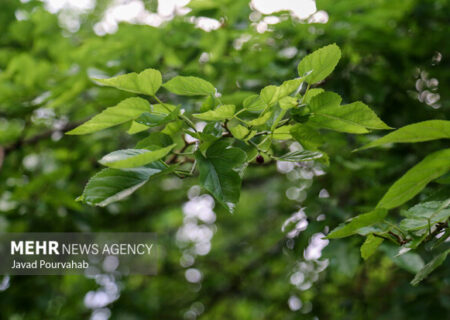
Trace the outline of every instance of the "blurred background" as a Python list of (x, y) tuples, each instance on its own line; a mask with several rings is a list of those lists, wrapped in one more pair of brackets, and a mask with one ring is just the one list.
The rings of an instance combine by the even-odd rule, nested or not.
[[(362, 264), (359, 251), (362, 239), (356, 237), (330, 241), (321, 239), (327, 231), (343, 221), (374, 206), (388, 188), (405, 171), (429, 153), (445, 146), (445, 141), (392, 146), (355, 153), (350, 151), (376, 137), (327, 133), (325, 151), (332, 155), (329, 168), (312, 162), (301, 165), (282, 162), (269, 166), (250, 166), (245, 175), (240, 204), (233, 216), (224, 210), (191, 179), (167, 177), (149, 183), (127, 199), (103, 208), (91, 207), (75, 202), (89, 178), (101, 168), (96, 160), (113, 150), (128, 147), (144, 136), (125, 134), (126, 127), (114, 128), (84, 137), (63, 135), (65, 131), (130, 95), (119, 90), (96, 86), (90, 78), (157, 68), (166, 80), (178, 74), (200, 76), (214, 83), (226, 102), (241, 101), (242, 94), (295, 77), (297, 63), (310, 51), (335, 42), (344, 52), (338, 67), (322, 86), (341, 95), (345, 103), (359, 99), (370, 105), (385, 122), (395, 128), (418, 121), (449, 118), (449, 47), (448, 34), (450, 3), (446, 0), (316, 0), (43, 0), (0, 0), (0, 232), (114, 232), (137, 231), (158, 233), (162, 247), (157, 276), (123, 276), (107, 273), (94, 277), (72, 276), (0, 276), (0, 319), (315, 319), (445, 319), (450, 317), (450, 274), (448, 261), (417, 288), (408, 284), (419, 266), (430, 259), (426, 252), (395, 257), (395, 248), (385, 244), (374, 257)], [(191, 111), (198, 107), (194, 100), (175, 101)]]

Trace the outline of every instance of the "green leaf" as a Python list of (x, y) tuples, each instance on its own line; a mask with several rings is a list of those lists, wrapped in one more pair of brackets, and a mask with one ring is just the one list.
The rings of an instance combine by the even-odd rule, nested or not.
[(274, 130), (272, 135), (273, 139), (278, 140), (288, 140), (292, 139), (291, 131), (294, 126), (292, 125), (284, 125)]
[(312, 98), (318, 95), (323, 92), (324, 92), (324, 89), (320, 88), (313, 88), (308, 90), (303, 97), (303, 103), (309, 104)]
[(157, 112), (146, 112), (142, 114), (135, 120), (136, 122), (144, 125), (149, 127), (153, 127), (161, 125), (166, 124), (177, 119), (180, 112), (180, 111), (179, 107), (174, 110), (169, 113), (169, 114)]
[(167, 147), (155, 150), (139, 149), (127, 149), (115, 151), (110, 153), (102, 158), (99, 162), (103, 165), (113, 168), (130, 168), (139, 167), (149, 163), (160, 159), (167, 155), (175, 146), (174, 144)]
[(266, 112), (265, 114), (261, 115), (258, 118), (251, 120), (245, 122), (251, 127), (258, 126), (265, 124), (270, 119), (273, 114), (273, 112)]
[(298, 99), (290, 96), (286, 96), (279, 100), (279, 104), (281, 109), (286, 110), (290, 109), (297, 106), (298, 104)]
[(361, 257), (365, 260), (366, 260), (375, 253), (377, 249), (383, 241), (383, 238), (377, 237), (372, 234), (369, 234), (360, 249), (361, 253)]
[(138, 74), (136, 73), (131, 73), (107, 79), (93, 79), (96, 81), (104, 85), (114, 87), (118, 89), (139, 94), (144, 94), (154, 96), (161, 86), (162, 82), (162, 78), (161, 74), (158, 70), (152, 69), (147, 69)]
[(336, 44), (332, 44), (321, 48), (308, 55), (302, 59), (298, 66), (298, 74), (301, 76), (311, 71), (311, 73), (305, 77), (305, 81), (311, 84), (316, 83), (325, 79), (334, 69), (339, 61), (341, 57), (341, 52), (339, 48)]
[(356, 150), (362, 150), (390, 143), (410, 143), (427, 141), (439, 139), (450, 139), (450, 121), (444, 120), (429, 120), (405, 126), (390, 133), (379, 139), (369, 143)]
[(235, 112), (235, 106), (233, 105), (223, 105), (218, 107), (214, 110), (210, 110), (202, 113), (194, 114), (193, 115), (195, 118), (207, 121), (220, 121), (230, 119), (232, 118)]
[(170, 171), (162, 162), (154, 162), (142, 167), (131, 169), (116, 169), (108, 168), (104, 169), (92, 177), (87, 184), (81, 196), (77, 199), (90, 205), (105, 206), (109, 204), (120, 200), (128, 196), (147, 182), (150, 178), (155, 177)]
[(133, 97), (124, 100), (115, 106), (108, 108), (76, 128), (66, 133), (69, 135), (81, 135), (91, 133), (115, 126), (137, 118), (143, 113), (150, 110), (150, 105), (148, 101), (138, 97)]
[(199, 166), (200, 176), (200, 181), (203, 187), (214, 196), (215, 199), (231, 212), (233, 212), (240, 196), (241, 180), (240, 174), (246, 161), (246, 156), (245, 152), (238, 148), (230, 147), (225, 139), (221, 139), (209, 147), (204, 157), (200, 151), (195, 152), (195, 157)]
[(251, 111), (259, 111), (264, 109), (265, 108), (265, 104), (264, 102), (259, 95), (252, 95), (248, 97), (243, 101), (243, 108), (248, 110)]
[(369, 226), (382, 221), (387, 214), (387, 210), (383, 209), (376, 209), (368, 213), (361, 214), (351, 219), (349, 223), (343, 224), (338, 227), (329, 233), (326, 238), (333, 239), (347, 237), (354, 234), (358, 232), (359, 229)]
[(447, 256), (450, 251), (450, 249), (445, 251), (438, 255), (421, 269), (415, 276), (411, 283), (414, 286), (416, 286), (423, 280), (433, 271), (437, 268), (446, 260)]
[(308, 121), (308, 124), (321, 128), (342, 132), (360, 134), (370, 132), (366, 129), (390, 129), (368, 106), (361, 102), (356, 102), (346, 105), (340, 105), (341, 98), (337, 94), (330, 92), (324, 92), (313, 97), (310, 102), (310, 107), (311, 115)]
[(277, 160), (294, 162), (309, 161), (310, 161), (322, 158), (324, 155), (322, 154), (324, 153), (305, 150), (301, 151), (296, 151), (290, 152), (281, 156), (275, 157), (273, 157)]
[(137, 121), (132, 121), (130, 126), (128, 130), (127, 129), (127, 133), (131, 135), (134, 134), (139, 133), (145, 131), (149, 129), (149, 127), (142, 124), (135, 122)]
[(187, 76), (176, 76), (162, 86), (174, 94), (187, 96), (210, 95), (214, 95), (216, 91), (215, 87), (209, 82), (203, 79), (197, 77)]
[(145, 149), (149, 147), (155, 146), (160, 147), (167, 147), (173, 144), (173, 142), (172, 138), (168, 135), (161, 132), (152, 132), (149, 136), (144, 139), (139, 141), (136, 145), (135, 149)]
[(324, 142), (319, 132), (315, 129), (305, 124), (296, 124), (291, 128), (290, 132), (293, 138), (297, 141), (303, 146), (308, 149), (315, 150), (324, 143)]
[(404, 175), (391, 186), (387, 192), (379, 202), (376, 208), (382, 208), (391, 209), (401, 205), (412, 198), (422, 190), (428, 183), (437, 178), (438, 178), (450, 170), (450, 149), (444, 149), (431, 154), (405, 173)]
[(446, 221), (450, 216), (450, 198), (445, 201), (433, 201), (422, 203), (420, 203), (406, 211), (407, 218), (402, 220), (399, 225), (403, 230), (410, 231), (414, 231), (426, 228), (430, 225), (433, 225), (437, 223)]
[(252, 130), (251, 132), (249, 129), (242, 125), (237, 121), (232, 121), (228, 123), (228, 128), (231, 133), (236, 139), (243, 140), (247, 140), (253, 137), (256, 133), (256, 131)]
[(274, 104), (278, 101), (278, 87), (277, 87), (273, 85), (269, 85), (262, 89), (260, 93), (260, 96), (262, 100), (266, 105), (270, 106)]

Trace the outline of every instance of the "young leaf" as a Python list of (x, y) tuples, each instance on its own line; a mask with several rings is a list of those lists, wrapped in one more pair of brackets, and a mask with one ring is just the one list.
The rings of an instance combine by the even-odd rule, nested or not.
[(207, 121), (220, 121), (230, 119), (233, 117), (235, 110), (235, 106), (233, 105), (223, 105), (218, 107), (214, 110), (210, 110), (203, 113), (193, 114), (195, 118)]
[(324, 142), (319, 132), (315, 129), (305, 124), (296, 124), (291, 128), (290, 132), (293, 138), (299, 142), (303, 146), (308, 149), (315, 150), (324, 143)]
[(319, 152), (315, 152), (306, 150), (302, 151), (293, 151), (278, 157), (274, 157), (275, 159), (283, 161), (297, 162), (306, 161), (311, 161), (313, 160), (322, 158), (324, 156), (323, 153)]
[(279, 100), (279, 104), (281, 109), (286, 110), (290, 109), (298, 105), (298, 99), (295, 98), (290, 96), (286, 96)]
[(162, 162), (154, 162), (142, 167), (131, 169), (116, 169), (108, 168), (104, 169), (92, 177), (87, 184), (81, 196), (77, 199), (90, 205), (105, 206), (109, 204), (120, 200), (128, 196), (147, 182), (149, 179), (171, 171)]
[(444, 174), (450, 170), (450, 149), (445, 149), (433, 153), (429, 155), (424, 159), (412, 168), (391, 186), (387, 192), (379, 202), (376, 208), (382, 208), (391, 209), (401, 205), (412, 198), (422, 190), (428, 183)]
[(367, 133), (369, 129), (390, 129), (368, 106), (361, 102), (356, 102), (346, 105), (339, 106), (341, 99), (337, 94), (330, 92), (324, 92), (313, 97), (310, 102), (310, 108), (311, 114), (308, 123), (314, 126), (341, 132), (353, 133), (358, 134)]
[(251, 111), (259, 111), (264, 109), (265, 108), (265, 104), (264, 102), (259, 95), (252, 95), (248, 97), (243, 101), (243, 108), (248, 110)]
[(320, 88), (312, 88), (314, 89), (310, 89), (304, 94), (303, 99), (303, 103), (309, 104), (312, 98), (318, 95), (323, 92), (324, 92), (324, 89)]
[(91, 133), (115, 126), (137, 118), (143, 113), (150, 110), (150, 105), (148, 101), (138, 97), (133, 97), (124, 100), (115, 106), (107, 108), (102, 112), (74, 129), (66, 133), (69, 135), (81, 135)]
[(304, 80), (310, 84), (316, 83), (323, 80), (333, 71), (341, 57), (341, 52), (339, 48), (336, 44), (332, 44), (321, 48), (308, 55), (302, 59), (298, 66), (298, 73), (301, 77), (308, 72), (312, 72), (306, 76)]
[(377, 237), (372, 234), (369, 234), (360, 249), (361, 253), (361, 257), (365, 260), (366, 260), (375, 253), (377, 249), (383, 241), (383, 238)]
[(250, 126), (259, 126), (265, 124), (270, 119), (273, 114), (273, 112), (266, 112), (266, 113), (262, 115), (255, 119), (247, 121), (245, 122)]
[(140, 149), (127, 149), (115, 151), (110, 153), (102, 158), (99, 162), (103, 165), (113, 168), (130, 168), (139, 167), (149, 163), (160, 159), (167, 155), (175, 146), (174, 144), (167, 147), (162, 148), (154, 150)]
[(429, 120), (405, 126), (390, 133), (379, 139), (369, 143), (356, 150), (362, 150), (390, 143), (410, 143), (427, 141), (439, 139), (450, 139), (450, 121), (444, 120)]
[(222, 139), (216, 142), (207, 149), (205, 157), (200, 151), (195, 152), (195, 157), (199, 166), (200, 176), (200, 181), (203, 187), (214, 196), (215, 199), (232, 213), (240, 197), (241, 179), (238, 171), (241, 171), (246, 160), (246, 156), (245, 152), (238, 148), (230, 147), (226, 141)]
[(349, 223), (343, 224), (339, 226), (329, 233), (326, 238), (331, 239), (347, 237), (354, 234), (358, 232), (359, 229), (369, 226), (382, 221), (387, 214), (387, 210), (383, 209), (376, 209), (368, 213), (361, 214), (351, 219)]
[(104, 85), (114, 87), (118, 89), (139, 94), (144, 94), (154, 96), (161, 86), (162, 82), (162, 78), (161, 74), (158, 70), (152, 69), (147, 69), (142, 72), (138, 74), (136, 73), (131, 73), (114, 77), (107, 79), (93, 79), (96, 81)]
[(437, 268), (445, 261), (447, 256), (450, 251), (450, 249), (443, 252), (437, 256), (422, 268), (415, 276), (411, 283), (414, 286), (416, 286), (423, 280), (433, 271)]
[(216, 90), (214, 86), (209, 82), (203, 79), (197, 77), (187, 76), (176, 76), (164, 84), (162, 86), (174, 94), (187, 96), (210, 95), (214, 95)]
[(236, 121), (230, 121), (228, 124), (228, 128), (232, 135), (237, 139), (242, 140), (250, 138), (256, 134), (256, 131), (254, 131), (250, 132), (250, 130), (244, 126), (238, 123), (240, 122)]

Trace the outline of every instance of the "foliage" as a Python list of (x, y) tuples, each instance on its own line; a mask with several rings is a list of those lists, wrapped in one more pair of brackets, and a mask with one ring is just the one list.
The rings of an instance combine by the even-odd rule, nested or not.
[[(449, 312), (448, 216), (449, 174), (444, 175), (448, 142), (449, 81), (447, 32), (449, 3), (443, 0), (371, 1), (317, 0), (317, 7), (329, 21), (317, 23), (317, 15), (301, 20), (286, 12), (267, 15), (253, 9), (248, 0), (190, 1), (191, 12), (173, 17), (158, 27), (120, 22), (116, 32), (97, 35), (111, 10), (114, 1), (100, 0), (88, 11), (65, 7), (56, 13), (40, 1), (3, 0), (0, 9), (0, 232), (152, 231), (158, 233), (162, 249), (157, 277), (107, 275), (94, 279), (86, 277), (0, 277), (0, 306), (4, 319), (78, 319), (111, 314), (110, 319), (176, 319), (185, 318), (224, 319), (440, 319)], [(117, 149), (128, 167), (130, 157), (144, 162), (165, 153), (160, 149), (171, 150), (159, 159), (136, 168), (105, 168), (97, 161)], [(335, 227), (353, 217), (345, 226), (355, 236), (326, 240), (322, 239)], [(306, 58), (309, 53), (334, 43), (342, 51), (319, 59)], [(391, 187), (403, 195), (386, 208), (378, 204)], [(218, 28), (209, 32), (199, 29), (200, 17), (216, 19)], [(200, 271), (201, 281), (191, 284), (185, 275), (193, 269)], [(131, 75), (129, 86), (117, 91), (123, 78), (107, 77)], [(308, 63), (324, 61), (323, 68), (309, 73)], [(146, 8), (154, 14), (157, 1), (145, 1)], [(102, 306), (91, 303), (99, 297), (109, 297)], [(63, 135), (73, 129), (84, 136)], [(389, 129), (381, 121), (396, 129), (386, 133), (377, 129)], [(241, 184), (239, 203), (234, 187)], [(368, 116), (355, 122), (354, 113)], [(236, 214), (226, 213), (230, 203)], [(221, 161), (223, 151), (231, 161)], [(395, 183), (399, 179), (417, 184)]]

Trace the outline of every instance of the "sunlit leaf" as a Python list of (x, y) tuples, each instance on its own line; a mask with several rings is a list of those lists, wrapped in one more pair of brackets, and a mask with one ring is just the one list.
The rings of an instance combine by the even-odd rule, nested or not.
[(377, 206), (379, 208), (391, 209), (401, 205), (412, 198), (422, 190), (428, 183), (444, 174), (450, 170), (450, 149), (445, 149), (431, 154), (405, 173), (405, 174), (392, 185), (387, 192), (379, 202)]
[(405, 126), (390, 133), (379, 139), (369, 143), (356, 150), (362, 150), (390, 143), (410, 143), (427, 141), (439, 139), (450, 139), (450, 121), (442, 120), (429, 120)]
[(202, 113), (194, 114), (193, 115), (195, 118), (207, 121), (220, 121), (232, 118), (235, 112), (235, 106), (233, 105), (223, 105), (218, 107), (214, 110), (210, 110)]
[(372, 234), (369, 234), (361, 247), (360, 252), (361, 250), (361, 257), (365, 260), (366, 260), (375, 253), (377, 249), (383, 241), (383, 238), (377, 237)]
[(343, 224), (331, 231), (327, 236), (328, 239), (331, 239), (347, 237), (354, 234), (358, 232), (359, 229), (369, 226), (382, 221), (387, 214), (387, 210), (383, 209), (376, 209), (368, 213), (362, 214), (355, 217), (345, 224)]
[(312, 71), (309, 75), (306, 76), (305, 81), (311, 84), (316, 83), (325, 79), (334, 69), (339, 61), (341, 57), (341, 52), (339, 48), (336, 44), (332, 44), (321, 48), (313, 52), (302, 59), (298, 66), (298, 73), (301, 77), (306, 73)]
[(71, 131), (66, 133), (70, 135), (81, 135), (91, 133), (98, 131), (124, 123), (137, 118), (143, 113), (150, 111), (150, 105), (148, 101), (138, 97), (133, 97), (124, 100), (117, 105), (106, 109), (102, 112)]
[(152, 69), (147, 69), (138, 74), (136, 73), (131, 73), (110, 78), (106, 79), (94, 79), (98, 82), (104, 85), (114, 87), (118, 89), (126, 91), (140, 94), (144, 94), (154, 96), (161, 86), (162, 82), (162, 78), (161, 74), (158, 70)]
[(209, 82), (203, 79), (197, 77), (187, 76), (176, 76), (164, 84), (162, 86), (174, 94), (187, 96), (210, 95), (214, 95), (216, 90), (214, 86)]

